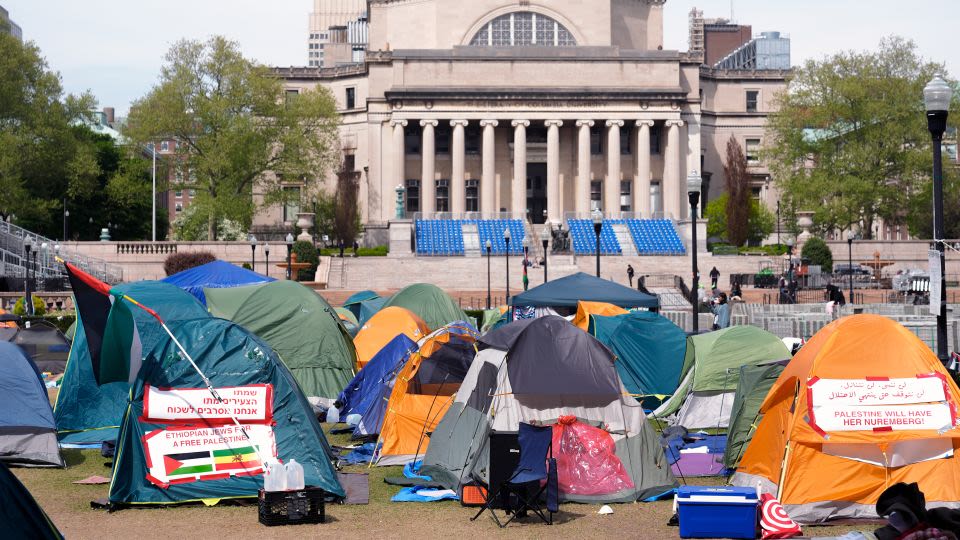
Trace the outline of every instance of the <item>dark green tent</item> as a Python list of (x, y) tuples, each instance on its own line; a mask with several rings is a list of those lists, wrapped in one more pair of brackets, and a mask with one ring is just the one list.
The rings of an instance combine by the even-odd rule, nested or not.
[(739, 380), (731, 411), (726, 447), (723, 459), (724, 466), (729, 469), (736, 468), (750, 441), (762, 416), (759, 412), (761, 406), (768, 392), (785, 368), (784, 363), (774, 363), (763, 365), (751, 365), (741, 366), (739, 373)]
[(672, 395), (678, 387), (685, 354), (687, 341), (685, 332), (668, 319), (656, 313), (645, 311), (636, 311), (618, 316), (590, 316), (589, 333), (611, 349), (618, 356), (615, 365), (625, 388), (648, 408), (659, 406), (665, 396)]
[(598, 278), (582, 272), (550, 281), (511, 298), (511, 307), (556, 307), (576, 309), (578, 301), (604, 302), (625, 308), (659, 308), (659, 298), (604, 279)]
[(56, 539), (62, 540), (63, 536), (17, 477), (11, 473), (5, 464), (0, 463), (0, 522), (3, 526), (3, 537), (7, 539), (37, 539), (41, 540)]
[[(78, 315), (76, 332), (72, 342), (68, 359), (54, 408), (54, 414), (60, 440), (65, 443), (93, 443), (117, 439), (117, 430), (127, 402), (130, 386), (127, 382), (116, 382), (98, 386), (95, 380), (88, 346), (82, 320)], [(194, 296), (172, 284), (156, 281), (143, 281), (118, 285), (114, 289), (153, 309), (167, 322), (209, 317), (207, 311)], [(133, 314), (144, 351), (159, 339), (168, 339), (162, 328), (152, 316), (140, 309), (132, 309)]]
[[(268, 345), (237, 324), (221, 319), (209, 318), (172, 323), (171, 330), (226, 402), (214, 401), (200, 376), (168, 337), (144, 351), (144, 363), (133, 385), (117, 443), (117, 452), (109, 493), (110, 502), (117, 505), (138, 504), (163, 504), (198, 501), (212, 504), (221, 499), (255, 497), (263, 485), (262, 462), (275, 459), (285, 463), (294, 459), (303, 466), (306, 485), (320, 488), (337, 497), (345, 496), (330, 460), (330, 448), (310, 406), (288, 370)], [(223, 410), (243, 415), (244, 434)]]
[(312, 398), (323, 398), (331, 404), (353, 377), (356, 363), (356, 352), (351, 338), (335, 310), (318, 294), (297, 282), (284, 280), (250, 286), (229, 288), (204, 289), (208, 307), (213, 315), (232, 320), (258, 336), (269, 344), (292, 373), (304, 394)]
[[(414, 284), (404, 288), (389, 299), (382, 307), (398, 306), (409, 310), (421, 318), (431, 330), (438, 329), (452, 322), (469, 320), (464, 312), (452, 298), (436, 286), (429, 284)], [(362, 325), (366, 321), (360, 321)]]

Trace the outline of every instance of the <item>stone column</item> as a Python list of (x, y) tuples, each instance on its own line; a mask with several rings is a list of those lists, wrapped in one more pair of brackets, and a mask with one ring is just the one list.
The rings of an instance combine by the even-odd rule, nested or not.
[(641, 120), (636, 122), (638, 129), (637, 143), (635, 156), (637, 167), (636, 175), (633, 187), (633, 209), (637, 218), (651, 218), (651, 210), (650, 146), (650, 131), (655, 122), (651, 120)]
[(456, 216), (461, 217), (465, 210), (465, 128), (468, 124), (468, 120), (451, 120), (450, 124), (453, 128), (451, 153), (452, 163), (452, 167), (450, 193), (450, 208), (452, 213)]
[(435, 128), (438, 124), (438, 120), (421, 120), (420, 123), (422, 127), (422, 167), (420, 193), (420, 208), (422, 213), (434, 213), (436, 208), (435, 151)]
[(621, 120), (608, 120), (605, 124), (608, 130), (607, 153), (607, 175), (604, 183), (603, 210), (606, 217), (611, 218), (619, 218), (620, 208), (621, 149), (620, 129), (625, 123)]
[(497, 211), (496, 198), (496, 190), (495, 181), (496, 177), (495, 162), (495, 129), (498, 124), (498, 120), (482, 120), (480, 123), (483, 129), (482, 142), (482, 170), (480, 211), (485, 215), (493, 217)]
[(668, 120), (665, 124), (668, 129), (664, 160), (664, 172), (661, 190), (663, 199), (664, 213), (669, 217), (676, 220), (683, 218), (681, 199), (681, 153), (679, 131), (683, 124), (683, 120)]
[(578, 218), (583, 218), (589, 215), (590, 209), (591, 154), (590, 141), (590, 133), (594, 123), (592, 120), (580, 120), (575, 123), (578, 128), (578, 175), (576, 180), (575, 193), (575, 211)]
[(390, 189), (399, 185), (404, 185), (406, 180), (405, 165), (406, 158), (405, 149), (405, 128), (408, 123), (406, 120), (394, 120), (391, 124), (393, 127), (394, 173), (392, 177), (394, 185)]
[(547, 218), (552, 223), (561, 223), (562, 221), (560, 202), (560, 184), (559, 177), (560, 155), (559, 128), (563, 125), (563, 121), (559, 120), (549, 120), (544, 123), (548, 130), (547, 137)]
[(526, 219), (527, 200), (526, 197), (527, 166), (526, 139), (526, 129), (530, 124), (529, 120), (514, 120), (510, 123), (514, 128), (514, 173), (511, 192), (511, 211), (516, 219)]

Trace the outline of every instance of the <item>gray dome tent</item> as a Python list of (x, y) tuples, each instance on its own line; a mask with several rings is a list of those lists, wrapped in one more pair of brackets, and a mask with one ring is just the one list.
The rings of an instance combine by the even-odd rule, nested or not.
[[(630, 502), (663, 493), (677, 485), (653, 430), (646, 421), (641, 405), (626, 394), (615, 368), (613, 353), (597, 340), (560, 317), (548, 316), (509, 324), (480, 339), (482, 348), (471, 366), (452, 404), (431, 437), (431, 441), (421, 471), (452, 490), (474, 480), (487, 483), (489, 479), (489, 433), (494, 432), (516, 432), (520, 422), (547, 425), (562, 423), (561, 418), (576, 417), (577, 422), (610, 441), (614, 460), (629, 479), (614, 491), (561, 490), (561, 500), (588, 503), (611, 502)], [(565, 482), (561, 466), (561, 486)], [(555, 447), (555, 456), (563, 452)]]

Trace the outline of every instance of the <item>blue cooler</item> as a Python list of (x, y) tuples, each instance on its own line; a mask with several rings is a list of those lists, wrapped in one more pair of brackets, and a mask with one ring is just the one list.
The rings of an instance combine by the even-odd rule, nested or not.
[(675, 499), (679, 522), (679, 533), (681, 538), (734, 538), (751, 539), (756, 538), (759, 500), (757, 490), (749, 487), (717, 486), (683, 486), (678, 489)]

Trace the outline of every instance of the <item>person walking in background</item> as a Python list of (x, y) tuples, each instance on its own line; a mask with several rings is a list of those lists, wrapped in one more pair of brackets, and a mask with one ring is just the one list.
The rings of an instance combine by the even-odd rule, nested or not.
[(632, 265), (628, 264), (627, 271), (627, 273), (629, 281), (629, 285), (632, 289), (633, 285), (633, 280), (635, 273), (633, 268)]
[(719, 270), (714, 266), (711, 271), (709, 275), (711, 279), (711, 289), (717, 289), (720, 276)]
[(717, 330), (726, 328), (730, 326), (730, 307), (726, 293), (721, 292), (717, 298), (714, 301), (712, 308), (715, 318), (713, 329)]

